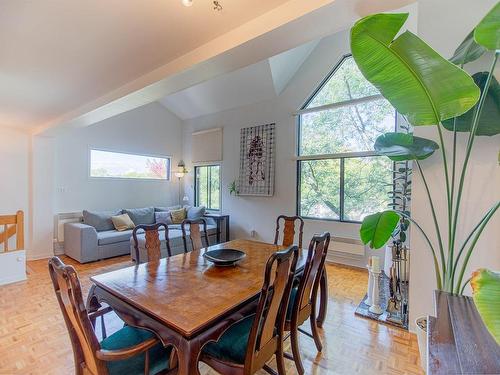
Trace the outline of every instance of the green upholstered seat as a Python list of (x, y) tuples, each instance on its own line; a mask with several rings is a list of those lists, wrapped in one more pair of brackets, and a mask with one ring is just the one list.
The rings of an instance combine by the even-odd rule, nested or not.
[(298, 291), (298, 286), (297, 286), (293, 288), (292, 288), (291, 292), (288, 306), (287, 310), (287, 314), (286, 318), (287, 320), (291, 320), (293, 309), (293, 308)]
[(244, 362), (250, 333), (253, 323), (255, 315), (254, 314), (245, 318), (234, 324), (226, 330), (217, 342), (211, 342), (205, 345), (203, 349), (203, 352), (217, 359), (234, 363), (243, 364)]
[[(154, 337), (154, 334), (147, 330), (142, 329), (129, 326), (124, 326), (123, 328), (108, 337), (101, 342), (101, 348), (108, 350), (115, 350), (128, 348)], [(107, 367), (110, 375), (137, 374), (144, 375), (145, 356), (145, 352), (125, 360), (117, 361), (110, 361), (106, 362)], [(150, 369), (149, 374), (155, 374), (167, 368), (170, 354), (172, 348), (164, 348), (162, 344), (158, 344), (149, 349), (150, 363)]]

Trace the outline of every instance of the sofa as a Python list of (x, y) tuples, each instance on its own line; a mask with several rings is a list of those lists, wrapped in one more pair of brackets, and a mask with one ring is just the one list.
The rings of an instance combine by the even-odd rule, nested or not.
[[(156, 222), (155, 213), (162, 212), (167, 212), (181, 208), (181, 206), (173, 206), (169, 207), (150, 207), (97, 212), (84, 210), (81, 221), (76, 223), (64, 223), (64, 250), (65, 254), (81, 263), (85, 263), (128, 254), (135, 260), (134, 246), (131, 229), (123, 231), (117, 231), (114, 227), (111, 217), (119, 214), (127, 213), (135, 225), (144, 224), (152, 224)], [(167, 223), (169, 230), (169, 237), (172, 254), (178, 254), (184, 251), (180, 224)], [(204, 207), (186, 207), (187, 219), (195, 219), (203, 216), (205, 212)], [(207, 228), (210, 244), (215, 243), (216, 231), (216, 224), (208, 217), (207, 222)], [(163, 230), (160, 233), (162, 256), (167, 256)], [(142, 248), (144, 243), (144, 233), (138, 232), (139, 247)], [(143, 251), (141, 250), (140, 260), (143, 261)]]

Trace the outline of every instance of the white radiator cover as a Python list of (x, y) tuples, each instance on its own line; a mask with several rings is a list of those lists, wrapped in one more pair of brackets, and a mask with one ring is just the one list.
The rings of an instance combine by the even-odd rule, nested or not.
[(60, 243), (64, 242), (64, 224), (67, 223), (82, 222), (82, 212), (80, 211), (78, 212), (60, 213), (55, 216), (54, 229), (54, 242)]
[(26, 250), (15, 250), (17, 251), (0, 252), (0, 285), (3, 285), (24, 280), (26, 280)]
[(334, 237), (330, 243), (329, 252), (338, 253), (338, 255), (362, 257), (365, 255), (365, 247), (362, 242), (358, 239), (349, 238), (341, 237)]

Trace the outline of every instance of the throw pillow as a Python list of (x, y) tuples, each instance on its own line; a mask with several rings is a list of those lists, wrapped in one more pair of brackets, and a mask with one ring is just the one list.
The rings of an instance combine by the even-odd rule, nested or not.
[(128, 214), (122, 214), (120, 215), (112, 216), (111, 219), (116, 230), (121, 231), (123, 231), (134, 228), (134, 224)]
[(187, 208), (187, 218), (193, 220), (197, 219), (202, 218), (205, 213), (205, 206), (193, 207), (189, 206), (191, 207)]
[(163, 223), (167, 225), (172, 224), (172, 220), (170, 215), (170, 211), (162, 211), (158, 212), (155, 212), (155, 222), (158, 223)]
[(131, 219), (134, 223), (135, 225), (146, 224), (154, 224), (155, 222), (154, 208), (152, 207), (148, 207), (146, 208), (124, 209), (123, 212), (128, 214)]
[(84, 210), (83, 213), (83, 223), (87, 225), (93, 226), (97, 231), (107, 231), (115, 229), (111, 217), (113, 216), (122, 214), (122, 210), (114, 211), (110, 211), (96, 212)]
[(173, 225), (174, 224), (178, 224), (182, 223), (183, 220), (186, 219), (186, 211), (183, 207), (182, 209), (169, 211), (171, 212), (170, 213)]

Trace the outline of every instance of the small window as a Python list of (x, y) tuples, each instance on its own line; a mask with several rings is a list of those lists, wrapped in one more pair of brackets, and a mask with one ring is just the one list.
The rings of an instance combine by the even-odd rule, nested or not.
[(299, 215), (310, 218), (354, 222), (360, 222), (369, 213), (384, 209), (389, 202), (387, 192), (392, 180), (392, 162), (384, 156), (378, 156), (373, 150), (373, 145), (378, 135), (396, 130), (396, 111), (371, 83), (364, 78), (351, 56), (346, 56), (338, 64), (298, 113), (298, 180), (297, 211)]
[(204, 206), (209, 210), (220, 210), (221, 204), (221, 191), (220, 187), (221, 183), (220, 176), (220, 165), (208, 165), (204, 166), (195, 166), (195, 206)]
[(170, 174), (170, 158), (166, 157), (157, 157), (135, 154), (114, 152), (90, 149), (90, 176), (97, 178), (141, 179), (164, 180), (169, 180)]

